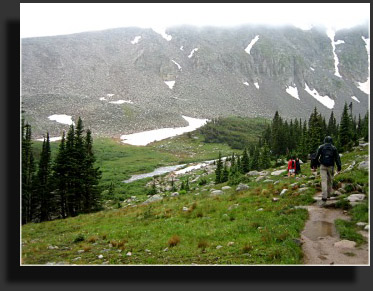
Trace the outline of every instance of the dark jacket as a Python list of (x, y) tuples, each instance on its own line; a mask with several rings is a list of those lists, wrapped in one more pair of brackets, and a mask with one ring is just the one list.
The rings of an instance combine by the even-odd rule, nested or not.
[(295, 164), (296, 162), (296, 166), (295, 173), (300, 173), (301, 168), (300, 167), (300, 163), (299, 159), (296, 159)]
[(332, 138), (330, 137), (326, 137), (324, 141), (324, 144), (320, 146), (319, 147), (317, 151), (316, 157), (316, 161), (318, 161), (321, 165), (322, 163), (322, 153), (323, 147), (327, 145), (327, 144), (332, 146), (333, 150), (333, 156), (334, 160), (333, 167), (335, 163), (337, 166), (338, 171), (341, 171), (341, 162), (340, 157), (338, 151), (334, 145), (332, 145)]

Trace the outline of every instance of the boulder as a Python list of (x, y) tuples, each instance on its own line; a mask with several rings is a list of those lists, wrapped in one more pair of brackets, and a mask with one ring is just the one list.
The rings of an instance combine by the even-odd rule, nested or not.
[(365, 198), (365, 194), (352, 194), (345, 199), (348, 200), (350, 202), (359, 202), (364, 200)]
[(241, 183), (237, 186), (236, 191), (242, 191), (247, 190), (250, 188), (246, 185)]
[(271, 175), (274, 176), (278, 176), (286, 172), (283, 170), (279, 170), (271, 172)]
[(360, 163), (359, 162), (358, 169), (360, 170), (364, 170), (368, 171), (369, 169), (369, 163), (368, 161), (364, 161)]
[(257, 176), (261, 174), (257, 171), (250, 171), (245, 175), (252, 176)]
[(162, 200), (164, 198), (161, 196), (162, 195), (156, 194), (152, 196), (148, 199), (141, 204), (147, 204)]
[(335, 243), (334, 244), (335, 247), (340, 248), (355, 248), (356, 244), (356, 242), (347, 240), (343, 240), (339, 241)]
[(225, 193), (221, 190), (215, 190), (211, 192), (210, 196), (216, 196), (224, 194)]
[(264, 177), (266, 176), (260, 176), (258, 177), (257, 177), (255, 181), (258, 182), (266, 178)]
[(220, 189), (224, 190), (228, 190), (232, 188), (229, 186), (224, 186)]
[(282, 196), (289, 190), (287, 189), (283, 189), (280, 194), (280, 196)]
[(173, 197), (179, 196), (179, 193), (177, 192), (173, 192), (173, 194), (172, 192), (170, 196)]

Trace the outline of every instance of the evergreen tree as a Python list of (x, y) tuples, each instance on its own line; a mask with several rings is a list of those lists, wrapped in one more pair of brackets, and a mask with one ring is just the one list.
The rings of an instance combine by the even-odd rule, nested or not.
[(23, 118), (22, 121), (22, 223), (24, 224), (32, 221), (34, 214), (34, 209), (35, 207), (33, 193), (33, 189), (35, 174), (35, 164), (32, 150), (31, 133), (31, 125), (27, 124), (25, 126)]
[(216, 164), (215, 177), (216, 175), (215, 180), (215, 184), (217, 184), (221, 183), (222, 179), (222, 174), (223, 166), (222, 161), (221, 152), (219, 152), (219, 156), (217, 161)]
[(37, 175), (37, 179), (38, 185), (37, 189), (38, 195), (38, 202), (39, 206), (38, 217), (40, 221), (45, 221), (51, 219), (51, 213), (53, 205), (52, 204), (52, 200), (50, 196), (51, 186), (51, 180), (50, 182), (51, 174), (51, 154), (50, 145), (49, 134), (47, 131), (47, 137), (44, 139), (42, 147)]
[(247, 148), (245, 148), (243, 153), (242, 162), (242, 172), (245, 173), (249, 172), (250, 170), (250, 162)]
[(352, 145), (351, 139), (352, 135), (351, 130), (351, 125), (350, 116), (349, 116), (347, 103), (345, 103), (339, 126), (339, 141), (342, 147), (342, 151), (350, 150)]
[(267, 169), (271, 167), (270, 156), (270, 151), (268, 145), (265, 143), (263, 146), (262, 151), (260, 155), (260, 168), (263, 169)]
[(253, 155), (251, 159), (251, 166), (250, 168), (254, 170), (258, 170), (259, 168), (259, 154), (260, 156), (259, 149), (256, 147), (255, 147)]
[(68, 186), (66, 166), (66, 162), (67, 156), (66, 158), (65, 137), (65, 132), (63, 132), (61, 142), (59, 146), (58, 152), (53, 165), (53, 179), (56, 190), (58, 196), (59, 208), (59, 213), (62, 218), (66, 218), (68, 216), (67, 205), (67, 190)]
[(71, 124), (68, 132), (66, 137), (65, 156), (65, 161), (66, 179), (67, 183), (66, 188), (67, 212), (69, 217), (74, 216), (78, 214), (76, 207), (75, 199), (76, 181), (75, 183), (76, 177), (76, 161), (75, 156), (76, 158), (75, 149), (75, 129), (73, 124)]
[(330, 116), (327, 128), (327, 134), (325, 135), (331, 136), (335, 142), (338, 138), (338, 134), (336, 118), (334, 116), (333, 110), (330, 115)]
[(99, 209), (100, 205), (100, 196), (98, 186), (99, 181), (101, 177), (102, 173), (99, 168), (94, 166), (96, 159), (93, 152), (93, 141), (91, 135), (91, 131), (89, 128), (86, 132), (86, 136), (84, 144), (84, 157), (82, 173), (83, 186), (83, 199), (84, 211), (88, 212)]
[(225, 161), (223, 170), (221, 182), (223, 183), (228, 181), (229, 177), (229, 172), (228, 168), (227, 161)]
[(317, 108), (315, 106), (314, 110), (309, 119), (308, 134), (308, 141), (309, 147), (312, 152), (316, 152), (320, 144), (323, 140), (325, 133), (326, 132), (322, 132), (322, 122), (319, 115), (317, 111)]

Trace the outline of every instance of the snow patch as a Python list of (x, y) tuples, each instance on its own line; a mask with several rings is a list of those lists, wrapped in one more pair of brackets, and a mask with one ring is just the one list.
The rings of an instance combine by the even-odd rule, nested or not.
[(111, 97), (115, 95), (116, 94), (107, 94), (107, 97)]
[(152, 142), (165, 139), (171, 137), (183, 134), (183, 133), (192, 131), (204, 125), (209, 119), (201, 119), (193, 118), (185, 116), (181, 116), (190, 124), (186, 127), (172, 128), (165, 128), (147, 131), (127, 135), (123, 135), (120, 137), (123, 143), (134, 145), (140, 145), (144, 146)]
[[(51, 142), (62, 140), (62, 137), (50, 137), (49, 140)], [(39, 138), (41, 139), (37, 139), (37, 141), (44, 141), (44, 138)]]
[(196, 50), (197, 52), (198, 50), (198, 48), (194, 48), (191, 52), (189, 56), (187, 57), (190, 58), (191, 58)]
[(100, 101), (106, 101), (108, 100), (104, 97), (99, 98)]
[(368, 77), (366, 82), (362, 83), (359, 82), (358, 84), (358, 88), (363, 92), (369, 95), (370, 93), (370, 39), (368, 38), (364, 38), (364, 36), (362, 36), (363, 41), (365, 42), (365, 46), (367, 51), (368, 57)]
[(182, 51), (184, 50), (182, 45), (180, 48), (181, 52)]
[(257, 89), (259, 89), (259, 85), (258, 82), (255, 82), (254, 84)]
[(157, 33), (161, 35), (162, 37), (168, 41), (170, 41), (172, 38), (172, 36), (167, 34), (166, 32), (166, 28), (162, 27), (153, 27), (152, 30)]
[(351, 98), (359, 103), (360, 103), (360, 102), (356, 96), (352, 96)]
[(258, 40), (259, 39), (259, 35), (256, 35), (254, 39), (252, 40), (251, 40), (250, 44), (246, 47), (245, 51), (249, 54), (250, 54), (250, 52), (253, 46)]
[(327, 95), (323, 96), (320, 96), (316, 89), (310, 90), (310, 89), (306, 83), (305, 84), (305, 90), (318, 101), (328, 108), (331, 109), (333, 109), (335, 102), (335, 101), (328, 96)]
[(127, 103), (132, 104), (134, 103), (130, 100), (118, 100), (116, 101), (111, 101), (108, 103), (115, 104), (120, 104)]
[(72, 121), (72, 117), (64, 114), (60, 114), (60, 115), (57, 114), (47, 117), (51, 120), (55, 121), (59, 123), (70, 125), (72, 124), (74, 125), (76, 124)]
[(171, 89), (173, 89), (173, 87), (175, 83), (175, 81), (164, 81), (165, 84)]
[(300, 100), (298, 93), (297, 87), (295, 86), (296, 87), (288, 86), (290, 87), (286, 88), (286, 92), (290, 95), (299, 100)]
[(181, 71), (183, 69), (181, 67), (176, 61), (172, 60), (173, 63), (177, 65), (179, 70)]
[(335, 31), (333, 29), (329, 28), (327, 30), (327, 36), (330, 38), (333, 51), (334, 59), (335, 72), (334, 75), (338, 77), (342, 78), (342, 77), (339, 72), (338, 67), (339, 61), (337, 56), (335, 52), (335, 44), (336, 44), (334, 40), (335, 35)]
[(313, 71), (314, 71), (316, 70), (312, 67), (309, 68)]
[(138, 43), (141, 38), (141, 36), (137, 36), (130, 42), (133, 44), (134, 44)]
[(247, 82), (243, 82), (244, 85), (249, 86), (249, 83)]
[(335, 45), (346, 43), (342, 40), (339, 40), (335, 42)]

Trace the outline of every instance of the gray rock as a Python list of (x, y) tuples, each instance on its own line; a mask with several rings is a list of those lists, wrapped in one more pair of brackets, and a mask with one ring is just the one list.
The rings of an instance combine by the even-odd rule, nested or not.
[(347, 240), (343, 240), (339, 241), (335, 243), (334, 244), (335, 247), (340, 248), (351, 248), (349, 249), (355, 248), (356, 244), (356, 242)]
[(215, 248), (218, 249), (219, 249), (223, 247), (224, 246), (219, 245)]
[(236, 191), (242, 191), (250, 189), (248, 188), (250, 187), (244, 184), (241, 183), (237, 186)]
[(280, 196), (282, 196), (289, 190), (287, 189), (283, 189), (280, 194)]
[(366, 225), (364, 228), (364, 230), (369, 231), (369, 227), (370, 229), (369, 225)]
[(306, 187), (304, 188), (297, 189), (299, 190), (297, 191), (301, 193), (306, 191), (309, 189)]
[(250, 171), (245, 175), (252, 176), (257, 176), (261, 174), (257, 171)]
[(162, 200), (164, 198), (161, 196), (162, 195), (156, 194), (152, 196), (148, 199), (141, 204), (147, 204)]
[(177, 192), (173, 192), (173, 194), (172, 192), (170, 196), (173, 197), (179, 196), (179, 193)]
[(278, 176), (286, 172), (283, 170), (279, 170), (271, 172), (271, 175), (274, 176)]
[(368, 161), (364, 161), (360, 163), (359, 162), (358, 169), (360, 170), (364, 170), (369, 171), (369, 163)]
[(274, 181), (270, 179), (267, 179), (262, 182), (264, 183), (270, 183), (274, 182)]
[(186, 208), (185, 206), (181, 209), (184, 211), (188, 211), (189, 210), (187, 206)]
[(265, 209), (262, 208), (260, 208), (255, 211), (263, 211)]
[(368, 223), (363, 222), (359, 222), (355, 224), (359, 227), (364, 227), (369, 224), (366, 224)]
[(216, 196), (224, 194), (224, 192), (220, 190), (215, 190), (211, 192), (210, 196)]
[(273, 200), (271, 201), (276, 202), (280, 200), (280, 199), (276, 197), (275, 197), (271, 199)]
[(255, 181), (258, 182), (266, 178), (264, 177), (266, 176), (260, 176), (256, 178)]
[(232, 188), (229, 186), (224, 186), (220, 189), (224, 190), (228, 190)]
[(352, 194), (346, 198), (349, 202), (359, 202), (364, 200), (365, 198), (365, 194)]

